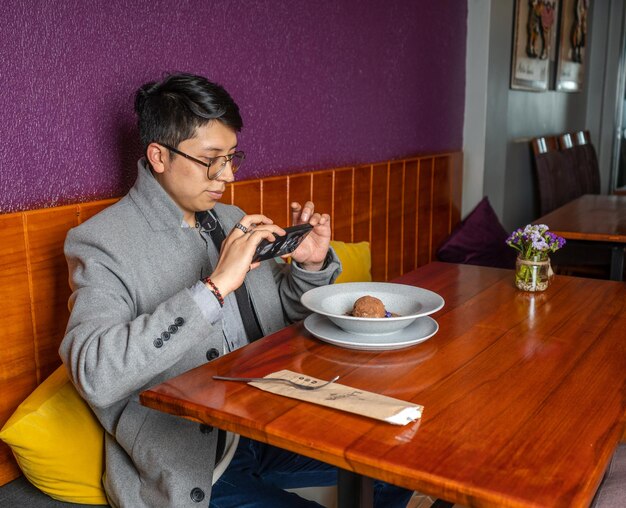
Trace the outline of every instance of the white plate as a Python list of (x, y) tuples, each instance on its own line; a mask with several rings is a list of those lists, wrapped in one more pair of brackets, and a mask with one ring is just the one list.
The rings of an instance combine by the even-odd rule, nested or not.
[(380, 350), (391, 350), (405, 348), (425, 341), (437, 333), (439, 327), (437, 322), (429, 317), (423, 317), (416, 319), (413, 323), (397, 332), (380, 336), (366, 335), (360, 335), (349, 333), (338, 327), (325, 316), (318, 314), (311, 314), (304, 321), (304, 327), (314, 336), (324, 341), (344, 348), (375, 351)]
[[(439, 295), (429, 290), (409, 285), (379, 282), (361, 282), (326, 285), (308, 291), (302, 295), (301, 300), (302, 304), (313, 312), (326, 316), (336, 325), (349, 333), (378, 336), (385, 334), (393, 334), (405, 327), (410, 326), (417, 318), (429, 315), (444, 307), (444, 299)], [(363, 318), (350, 315), (355, 301), (366, 294), (375, 297), (382, 301), (387, 311), (391, 312), (397, 315), (389, 318)]]

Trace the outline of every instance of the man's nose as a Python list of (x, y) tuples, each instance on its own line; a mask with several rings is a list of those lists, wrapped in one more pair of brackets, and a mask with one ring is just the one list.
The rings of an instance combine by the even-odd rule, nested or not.
[(218, 177), (218, 179), (227, 183), (231, 183), (235, 181), (235, 175), (233, 171), (232, 170), (232, 161), (227, 161), (221, 173)]

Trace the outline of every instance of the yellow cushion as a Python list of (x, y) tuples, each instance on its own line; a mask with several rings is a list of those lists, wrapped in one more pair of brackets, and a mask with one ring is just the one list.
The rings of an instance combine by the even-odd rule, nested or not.
[(103, 430), (88, 406), (79, 395), (69, 380), (65, 368), (61, 366), (39, 386), (32, 393), (16, 410), (0, 431), (0, 437), (11, 449), (23, 473), (33, 485), (57, 500), (85, 504), (107, 504), (101, 480), (103, 472)]
[(365, 241), (356, 243), (349, 243), (333, 240), (330, 243), (342, 263), (343, 271), (334, 283), (359, 282), (368, 282), (372, 281), (371, 270), (371, 253), (369, 243)]

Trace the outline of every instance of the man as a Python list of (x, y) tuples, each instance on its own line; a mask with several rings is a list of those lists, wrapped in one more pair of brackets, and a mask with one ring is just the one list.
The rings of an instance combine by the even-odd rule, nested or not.
[[(197, 75), (174, 74), (157, 83), (148, 83), (137, 91), (135, 105), (145, 157), (139, 161), (137, 182), (123, 199), (68, 233), (65, 249), (73, 292), (70, 300), (72, 311), (60, 353), (72, 379), (105, 428), (106, 469), (104, 484), (111, 505), (122, 507), (273, 507), (317, 506), (281, 488), (334, 484), (337, 472), (329, 465), (140, 406), (137, 395), (143, 390), (237, 348), (306, 316), (299, 297), (310, 288), (332, 283), (340, 272), (340, 263), (330, 248), (330, 216), (315, 212), (313, 202), (291, 204), (294, 223), (310, 223), (314, 229), (292, 254), (293, 263), (251, 262), (256, 248), (263, 239), (272, 240), (285, 231), (262, 214), (246, 215), (238, 208), (218, 203), (245, 156), (237, 147), (237, 132), (243, 127), (238, 107), (223, 88)], [(409, 492), (388, 485), (377, 484), (380, 507), (406, 504)]]

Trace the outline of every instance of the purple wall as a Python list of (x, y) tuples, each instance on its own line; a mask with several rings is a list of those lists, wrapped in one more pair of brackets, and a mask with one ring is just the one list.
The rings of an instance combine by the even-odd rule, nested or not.
[(245, 124), (239, 144), (249, 155), (239, 177), (243, 179), (296, 171), (389, 159), (418, 153), (462, 148), (467, 0), (459, 0), (53, 0), (8, 3), (0, 21), (0, 107), (3, 117), (0, 127), (0, 213), (122, 195), (135, 178), (135, 162), (140, 153), (132, 108), (133, 93), (141, 83), (159, 78), (165, 71), (187, 71), (202, 74), (226, 87), (242, 109)]

